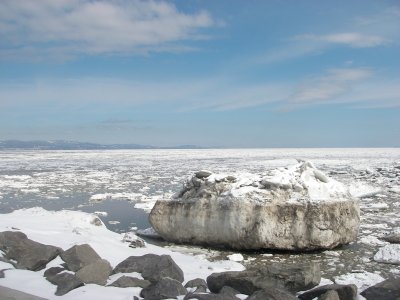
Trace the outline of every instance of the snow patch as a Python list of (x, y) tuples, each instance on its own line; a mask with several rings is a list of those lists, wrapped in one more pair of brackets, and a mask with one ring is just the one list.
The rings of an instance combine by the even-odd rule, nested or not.
[(357, 272), (345, 274), (337, 277), (334, 280), (336, 284), (344, 284), (342, 285), (352, 284), (356, 285), (358, 289), (358, 293), (362, 292), (363, 291), (369, 287), (374, 285), (385, 280), (383, 277), (378, 274), (365, 271), (359, 273)]

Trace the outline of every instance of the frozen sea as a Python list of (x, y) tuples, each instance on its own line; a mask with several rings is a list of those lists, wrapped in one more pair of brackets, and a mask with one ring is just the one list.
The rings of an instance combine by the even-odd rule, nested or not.
[[(377, 275), (385, 278), (400, 275), (400, 266), (378, 263), (372, 259), (379, 248), (386, 244), (377, 238), (400, 226), (400, 149), (381, 149), (254, 149), (176, 150), (46, 151), (0, 151), (0, 213), (7, 213), (17, 209), (39, 206), (52, 210), (68, 209), (90, 212), (107, 212), (101, 218), (111, 230), (119, 232), (128, 231), (135, 227), (141, 229), (148, 227), (147, 215), (155, 201), (169, 198), (181, 188), (183, 182), (197, 170), (205, 169), (218, 173), (262, 173), (269, 169), (294, 164), (298, 158), (311, 161), (328, 175), (348, 185), (354, 196), (360, 197), (361, 215), (361, 226), (358, 240), (352, 244), (330, 251), (314, 252), (305, 254), (274, 252), (269, 251), (243, 253), (245, 259), (244, 264), (266, 263), (270, 261), (290, 262), (295, 261), (316, 261), (321, 263), (323, 276), (328, 279), (347, 280), (349, 276), (355, 280), (367, 281)], [(226, 250), (205, 249), (168, 244), (163, 245), (177, 251), (194, 252), (206, 251), (212, 259), (226, 259), (227, 255), (233, 253)]]

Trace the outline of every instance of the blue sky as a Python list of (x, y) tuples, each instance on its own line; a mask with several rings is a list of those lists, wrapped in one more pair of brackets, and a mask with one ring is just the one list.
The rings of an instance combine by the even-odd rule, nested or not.
[(212, 1), (187, 0), (183, 1), (91, 0), (2, 0), (0, 4), (0, 139), (62, 139), (103, 143), (134, 143), (164, 146), (186, 144), (225, 147), (400, 147), (400, 1), (320, 1), (238, 0)]

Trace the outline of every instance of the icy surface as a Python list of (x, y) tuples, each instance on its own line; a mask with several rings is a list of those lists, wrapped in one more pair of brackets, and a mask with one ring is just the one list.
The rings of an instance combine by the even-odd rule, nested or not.
[(352, 273), (344, 274), (335, 278), (335, 283), (337, 284), (341, 284), (345, 285), (348, 284), (352, 284), (356, 285), (358, 289), (358, 293), (360, 293), (369, 287), (374, 285), (385, 280), (383, 277), (378, 274), (369, 272), (356, 272)]
[[(172, 251), (168, 249), (153, 245), (148, 245), (144, 248), (130, 248), (127, 243), (123, 242), (124, 236), (108, 230), (104, 225), (98, 226), (94, 225), (93, 221), (97, 216), (81, 212), (65, 211), (51, 212), (38, 207), (24, 210), (19, 210), (9, 214), (0, 215), (0, 231), (13, 230), (18, 229), (27, 234), (28, 238), (42, 243), (61, 247), (65, 250), (76, 244), (89, 243), (101, 257), (108, 260), (113, 267), (130, 255), (143, 255), (147, 253), (152, 253), (160, 255), (165, 254), (170, 255), (183, 271), (186, 281), (199, 277), (205, 278), (213, 272), (219, 272), (229, 270), (243, 270), (243, 266), (233, 261), (221, 261), (211, 262), (201, 256), (192, 256)], [(42, 276), (45, 270), (38, 272), (12, 269), (5, 271), (5, 278), (0, 279), (0, 285), (12, 288), (50, 299), (128, 299), (132, 299), (134, 295), (139, 296), (140, 288), (119, 288), (105, 287), (89, 284), (60, 297), (53, 296), (56, 288)], [(48, 267), (60, 264), (61, 260), (57, 257), (55, 262), (51, 262)], [(8, 264), (1, 263), (0, 267), (10, 268)]]
[[(190, 175), (199, 170), (208, 170), (213, 173), (232, 174), (239, 171), (243, 174), (265, 174), (274, 169), (296, 164), (298, 158), (311, 162), (326, 175), (350, 187), (351, 195), (360, 198), (361, 216), (361, 224), (358, 242), (327, 252), (320, 252), (301, 255), (294, 253), (241, 253), (249, 264), (265, 264), (271, 262), (287, 263), (308, 261), (321, 262), (323, 277), (332, 280), (339, 276), (357, 271), (377, 274), (386, 279), (395, 275), (400, 276), (400, 266), (375, 262), (373, 258), (380, 248), (387, 244), (378, 238), (392, 232), (393, 228), (400, 227), (400, 149), (358, 149), (233, 149), (203, 150), (124, 150), (102, 151), (0, 151), (0, 213), (9, 212), (15, 209), (37, 206), (42, 206), (51, 209), (68, 209), (107, 212), (109, 217), (99, 216), (108, 228), (122, 232), (131, 231), (130, 227), (147, 228), (147, 214), (135, 215), (134, 205), (150, 210), (155, 200), (168, 199), (182, 188), (182, 184)], [(217, 260), (225, 260), (228, 253), (195, 247), (174, 247), (177, 251), (212, 257)], [(119, 220), (120, 224), (113, 225), (107, 224), (108, 220)], [(105, 197), (95, 196), (98, 200), (94, 201), (89, 199), (95, 195), (106, 195)]]
[(400, 244), (388, 244), (379, 249), (377, 253), (375, 254), (374, 259), (375, 261), (385, 263), (395, 264), (400, 265)]
[(232, 261), (240, 262), (244, 260), (244, 258), (242, 254), (238, 253), (233, 253), (235, 254), (228, 255), (227, 258)]

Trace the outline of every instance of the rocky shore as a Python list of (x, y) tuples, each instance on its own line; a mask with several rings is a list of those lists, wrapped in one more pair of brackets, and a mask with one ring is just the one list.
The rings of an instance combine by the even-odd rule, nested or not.
[[(52, 284), (56, 286), (55, 296), (64, 296), (73, 290), (89, 284), (119, 288), (139, 287), (141, 299), (149, 300), (168, 299), (183, 299), (214, 300), (237, 299), (260, 300), (264, 299), (283, 300), (292, 300), (296, 299), (307, 300), (317, 299), (322, 300), (356, 300), (359, 292), (354, 284), (335, 284), (321, 285), (321, 277), (320, 266), (314, 263), (304, 264), (282, 264), (274, 263), (244, 270), (213, 273), (206, 278), (196, 278), (185, 282), (184, 273), (177, 263), (168, 255), (147, 254), (139, 256), (129, 256), (112, 268), (110, 262), (103, 258), (88, 244), (75, 245), (65, 250), (51, 245), (47, 245), (31, 240), (23, 233), (19, 231), (0, 232), (0, 249), (3, 255), (0, 260), (11, 265), (15, 268), (36, 272), (45, 269), (43, 276)], [(360, 294), (368, 300), (392, 300), (400, 298), (400, 278), (391, 278), (366, 289)], [(47, 265), (57, 257), (61, 258), (59, 266), (48, 267)], [(124, 274), (117, 279), (108, 284), (109, 277), (114, 274)], [(136, 241), (130, 244), (131, 247), (145, 247), (145, 243)], [(0, 278), (6, 278), (8, 269), (2, 269), (0, 273)], [(398, 242), (396, 234), (385, 238)], [(132, 299), (140, 299), (137, 295)]]

